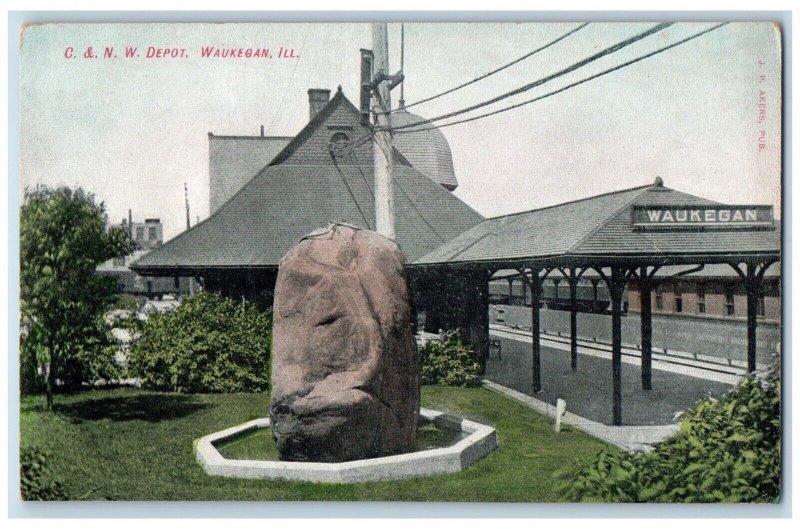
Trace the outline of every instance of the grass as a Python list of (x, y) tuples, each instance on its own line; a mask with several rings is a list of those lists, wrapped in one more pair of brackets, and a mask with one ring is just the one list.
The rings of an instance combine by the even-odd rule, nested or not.
[[(462, 473), (390, 482), (357, 484), (317, 484), (210, 477), (203, 472), (192, 452), (193, 440), (207, 434), (266, 415), (270, 396), (263, 394), (184, 395), (128, 389), (95, 390), (69, 395), (57, 395), (53, 412), (45, 412), (43, 396), (23, 397), (20, 422), (22, 446), (35, 445), (51, 453), (54, 474), (63, 482), (68, 497), (92, 500), (327, 500), (522, 502), (557, 502), (555, 471), (588, 462), (606, 444), (571, 429), (555, 434), (549, 421), (526, 407), (483, 388), (454, 388), (427, 386), (422, 388), (422, 405), (488, 423), (497, 429), (499, 448)], [(244, 457), (262, 456), (269, 448), (257, 438), (270, 439), (267, 431), (238, 439), (226, 448)], [(440, 442), (440, 432), (426, 430), (420, 442)]]

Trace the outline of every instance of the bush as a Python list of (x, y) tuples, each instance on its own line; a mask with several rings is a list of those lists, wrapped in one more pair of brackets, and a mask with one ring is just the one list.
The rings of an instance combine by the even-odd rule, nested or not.
[(111, 309), (134, 311), (138, 310), (138, 301), (136, 297), (130, 294), (122, 293), (115, 296)]
[(678, 433), (646, 454), (620, 454), (602, 451), (588, 467), (573, 470), (562, 491), (565, 500), (608, 502), (777, 502), (780, 494), (780, 447), (781, 443), (780, 412), (780, 384), (776, 375), (771, 375), (764, 381), (749, 376), (721, 400), (709, 398), (698, 403), (683, 419)]
[(67, 500), (62, 483), (52, 476), (48, 461), (50, 455), (36, 447), (23, 447), (20, 453), (20, 486), (22, 499), (27, 501), (34, 500)]
[(262, 311), (248, 302), (232, 300), (218, 295), (205, 292), (185, 299), (174, 312), (163, 314), (155, 313), (150, 316), (142, 328), (140, 337), (132, 347), (129, 362), (130, 375), (140, 378), (143, 387), (156, 390), (192, 393), (206, 392), (220, 393), (263, 391), (269, 389), (272, 318), (270, 312)]
[(479, 385), (478, 375), (480, 368), (474, 350), (465, 345), (457, 332), (447, 332), (441, 341), (435, 340), (426, 343), (419, 351), (419, 360), (422, 385), (438, 385), (468, 387), (473, 387)]

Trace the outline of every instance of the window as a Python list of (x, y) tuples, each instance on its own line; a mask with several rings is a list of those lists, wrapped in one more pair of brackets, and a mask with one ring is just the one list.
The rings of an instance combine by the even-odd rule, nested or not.
[(765, 295), (763, 289), (759, 289), (757, 300), (757, 316), (765, 317)]
[(329, 151), (334, 155), (341, 153), (346, 146), (348, 145), (349, 141), (348, 135), (342, 132), (337, 132), (331, 136), (329, 143)]
[(683, 312), (682, 294), (679, 283), (676, 283), (674, 289), (674, 310), (677, 314)]
[(148, 232), (148, 240), (155, 240), (157, 237), (157, 231), (156, 227), (149, 227)]
[(735, 315), (734, 292), (734, 286), (725, 286), (725, 299), (726, 315), (731, 316)]
[(144, 240), (144, 227), (137, 227), (136, 230), (136, 240)]
[(656, 309), (659, 310), (663, 310), (663, 288), (661, 285), (657, 285), (659, 286), (656, 286), (655, 295), (655, 301)]
[(705, 293), (706, 294), (705, 290), (705, 286), (701, 285), (697, 285), (697, 312), (701, 314), (706, 313)]

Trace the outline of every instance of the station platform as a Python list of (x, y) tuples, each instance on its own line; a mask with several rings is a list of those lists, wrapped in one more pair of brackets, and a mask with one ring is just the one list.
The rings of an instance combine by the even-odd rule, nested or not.
[[(491, 325), (490, 336), (494, 344), (487, 359), (484, 377), (493, 382), (552, 405), (560, 398), (566, 400), (568, 412), (592, 421), (607, 425), (612, 424), (612, 374), (609, 349), (605, 350), (602, 345), (579, 342), (577, 372), (572, 372), (570, 364), (569, 340), (542, 336), (541, 373), (542, 391), (534, 394), (532, 386), (531, 332)], [(705, 365), (680, 365), (654, 357), (653, 365), (652, 390), (643, 391), (641, 381), (640, 358), (635, 350), (623, 351), (622, 376), (622, 425), (633, 426), (669, 425), (677, 423), (681, 413), (690, 408), (699, 400), (708, 396), (719, 398), (731, 389), (743, 375), (743, 371), (731, 366)]]

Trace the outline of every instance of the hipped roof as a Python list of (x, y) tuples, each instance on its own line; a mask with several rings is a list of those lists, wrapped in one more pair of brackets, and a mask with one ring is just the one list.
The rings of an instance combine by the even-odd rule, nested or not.
[(737, 255), (763, 255), (780, 256), (780, 230), (753, 230), (731, 229), (652, 231), (634, 229), (631, 211), (636, 206), (702, 206), (721, 205), (716, 202), (667, 188), (658, 183), (609, 193), (540, 209), (488, 219), (412, 263), (418, 266), (476, 263), (492, 264), (521, 263), (526, 261), (577, 262), (637, 259), (674, 264), (684, 262), (712, 262), (718, 257)]

